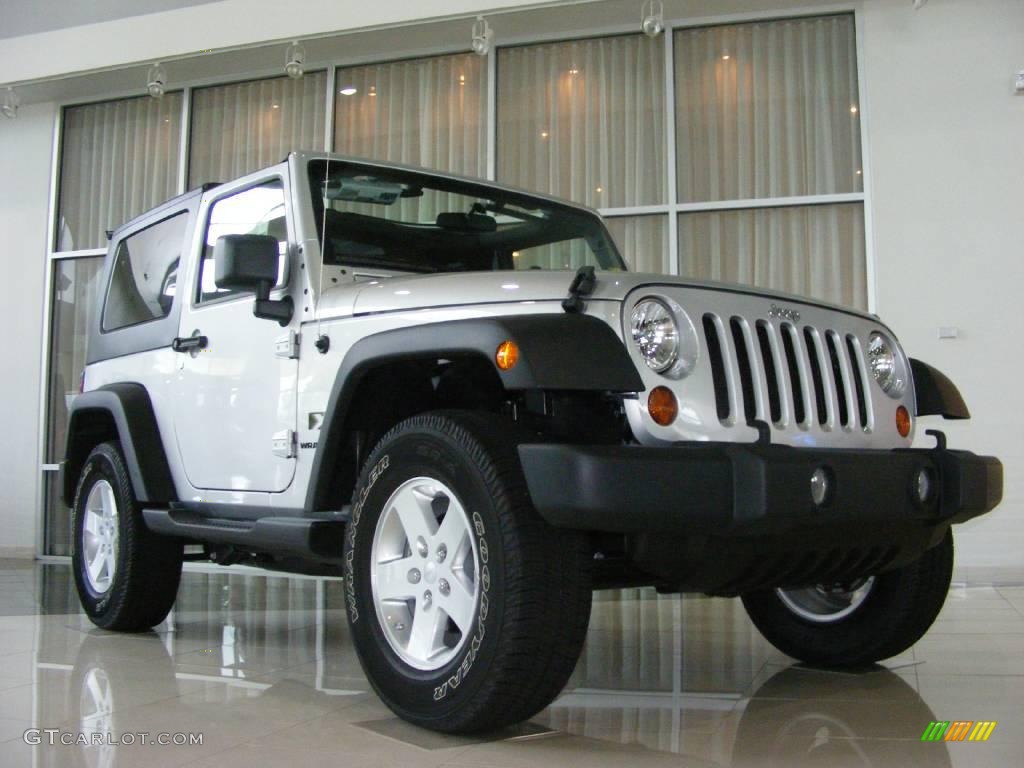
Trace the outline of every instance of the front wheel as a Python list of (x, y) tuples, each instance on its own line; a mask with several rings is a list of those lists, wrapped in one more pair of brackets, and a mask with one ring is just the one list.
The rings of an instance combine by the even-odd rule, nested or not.
[(527, 719), (549, 704), (565, 685), (574, 668), (585, 637), (590, 611), (589, 551), (584, 535), (552, 528), (533, 510), (518, 461), (514, 425), (489, 415), (454, 411), (427, 414), (407, 419), (384, 436), (368, 460), (356, 488), (351, 522), (346, 533), (345, 567), (348, 616), (354, 644), (370, 682), (387, 705), (401, 717), (419, 726), (450, 733), (489, 731)]
[(783, 653), (810, 664), (827, 667), (858, 667), (898, 655), (919, 640), (932, 624), (942, 608), (951, 583), (954, 553), (952, 532), (948, 530), (942, 541), (909, 565), (842, 585), (817, 585), (805, 588), (761, 590), (743, 595), (742, 600), (750, 618), (764, 637)]

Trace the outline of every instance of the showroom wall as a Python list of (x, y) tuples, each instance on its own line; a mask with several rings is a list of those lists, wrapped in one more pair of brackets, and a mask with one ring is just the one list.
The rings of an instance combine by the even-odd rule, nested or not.
[[(1020, 296), (1024, 288), (1024, 95), (1013, 95), (1013, 72), (1024, 68), (1024, 4), (1018, 0), (933, 0), (915, 14), (904, 3), (879, 0), (864, 3), (863, 38), (866, 110), (878, 310), (913, 354), (947, 372), (960, 387), (974, 417), (966, 423), (940, 422), (934, 426), (947, 432), (952, 445), (992, 453), (1003, 459), (1006, 474), (1005, 501), (995, 513), (961, 527), (958, 540), (958, 563), (968, 569), (1007, 565), (1024, 570), (1024, 411), (1017, 405), (1024, 364), (1020, 353), (1024, 319)], [(960, 338), (939, 340), (939, 327), (956, 327)], [(919, 433), (919, 444), (932, 443)]]
[[(1019, 478), (1024, 467), (1024, 415), (1012, 405), (1013, 386), (1021, 377), (1021, 362), (1013, 356), (1024, 320), (1013, 293), (1022, 284), (1022, 232), (1013, 215), (1024, 199), (1024, 155), (1014, 143), (1024, 132), (1024, 97), (1013, 97), (1012, 73), (1024, 66), (1024, 4), (1016, 0), (933, 0), (915, 13), (909, 0), (870, 0), (845, 5), (737, 0), (725, 2), (666, 2), (666, 15), (677, 20), (748, 11), (761, 14), (785, 7), (818, 11), (857, 9), (863, 91), (862, 127), (866, 135), (869, 249), (873, 249), (875, 309), (891, 324), (914, 354), (947, 371), (962, 387), (976, 418), (965, 425), (938, 422), (957, 446), (997, 453), (1007, 466), (1007, 500), (996, 514), (965, 527), (958, 552), (961, 575), (991, 567), (1020, 567), (1024, 541), (1024, 485)], [(8, 280), (3, 291), (10, 335), (0, 390), (0, 420), (7, 434), (0, 442), (0, 555), (35, 551), (40, 502), (38, 444), (46, 235), (55, 104), (23, 106), (17, 120), (0, 120), (0, 168), (6, 181), (0, 190), (0, 266)], [(216, 4), (142, 17), (13, 41), (0, 55), (5, 77), (18, 49), (57, 50), (62, 39), (131, 40), (131, 50), (109, 45), (62, 46), (60, 56), (22, 58), (19, 67), (36, 67), (34, 76), (105, 66), (132, 60), (334, 29), (402, 21), (393, 10), (366, 9), (354, 14), (347, 3), (316, 3), (290, 14), (286, 29), (275, 14), (279, 4), (264, 2), (269, 14), (247, 13), (244, 26), (209, 23), (210, 14), (228, 13), (238, 0)], [(587, 25), (635, 23), (637, 2), (593, 3)], [(461, 13), (482, 3), (436, 0), (415, 7), (421, 18)], [(939, 326), (957, 327), (960, 338), (939, 341)], [(168, 23), (187, 32), (167, 36)], [(486, 10), (523, 4), (488, 3)]]
[(37, 493), (40, 478), (38, 449), (39, 441), (40, 368), (43, 332), (46, 238), (54, 121), (57, 111), (53, 103), (21, 107), (17, 120), (0, 119), (0, 275), (6, 352), (0, 365), (0, 422), (4, 436), (0, 437), (0, 556), (31, 556), (35, 551), (35, 533), (39, 521)]

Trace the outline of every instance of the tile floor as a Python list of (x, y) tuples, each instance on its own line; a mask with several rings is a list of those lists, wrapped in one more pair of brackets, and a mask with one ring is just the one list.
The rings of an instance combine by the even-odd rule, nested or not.
[[(68, 566), (0, 561), (0, 766), (154, 766), (289, 766), (458, 766), (462, 768), (549, 766), (770, 766), (800, 768), (807, 766), (1024, 766), (1024, 587), (955, 587), (937, 624), (912, 650), (869, 671), (851, 675), (804, 669), (770, 647), (751, 626), (737, 600), (659, 596), (645, 589), (596, 594), (588, 642), (570, 685), (551, 707), (522, 728), (485, 739), (453, 738), (421, 731), (396, 720), (373, 693), (361, 672), (347, 635), (339, 582), (222, 572), (186, 572), (173, 616), (153, 633), (130, 636), (96, 631), (79, 611)], [(83, 734), (202, 734), (202, 745), (47, 744), (27, 745), (23, 734), (29, 728), (54, 729), (70, 738)], [(921, 743), (920, 735), (931, 720), (995, 720), (998, 724), (987, 743)]]

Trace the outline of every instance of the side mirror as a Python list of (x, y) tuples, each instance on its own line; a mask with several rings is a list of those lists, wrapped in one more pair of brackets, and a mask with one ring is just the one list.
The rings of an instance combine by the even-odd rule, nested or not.
[(214, 245), (215, 281), (217, 288), (255, 292), (254, 317), (277, 320), (284, 327), (290, 322), (294, 309), (291, 297), (278, 300), (270, 300), (269, 295), (278, 278), (279, 247), (277, 238), (267, 235), (232, 234), (219, 237)]

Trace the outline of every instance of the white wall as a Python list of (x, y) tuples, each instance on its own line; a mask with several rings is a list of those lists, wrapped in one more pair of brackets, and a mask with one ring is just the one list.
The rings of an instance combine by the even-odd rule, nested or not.
[[(996, 512), (958, 528), (958, 565), (970, 579), (992, 566), (1012, 567), (1024, 575), (1024, 190), (1024, 96), (1013, 95), (1013, 73), (1024, 68), (1024, 3), (1019, 0), (932, 0), (916, 13), (909, 2), (870, 0), (864, 5), (863, 34), (865, 80), (879, 311), (913, 355), (945, 371), (959, 385), (972, 412), (973, 420), (957, 423), (930, 419), (927, 426), (946, 430), (953, 446), (999, 455), (1006, 467), (1005, 502)], [(939, 326), (958, 326), (960, 339), (938, 340)], [(933, 444), (920, 430), (920, 444)]]
[(52, 136), (56, 109), (52, 103), (22, 107), (16, 120), (0, 119), (0, 293), (2, 300), (3, 347), (0, 382), (0, 556), (31, 556), (35, 551), (38, 487), (40, 480), (38, 453), (39, 440), (40, 366), (44, 343), (42, 331), (48, 199), (51, 177)]

